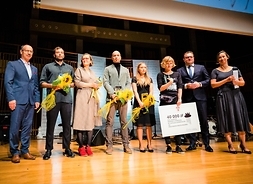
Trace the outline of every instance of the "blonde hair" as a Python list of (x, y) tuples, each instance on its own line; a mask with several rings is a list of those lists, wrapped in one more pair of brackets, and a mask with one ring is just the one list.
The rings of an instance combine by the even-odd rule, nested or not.
[(176, 65), (174, 60), (171, 56), (167, 56), (165, 57), (164, 57), (161, 63), (161, 67), (164, 68), (165, 68), (165, 65), (170, 62), (173, 64), (173, 69)]
[(144, 80), (141, 80), (140, 72), (139, 74), (139, 69), (141, 65), (145, 65), (146, 67), (147, 68), (147, 65), (143, 62), (139, 62), (141, 63), (138, 63), (136, 70), (136, 76), (137, 84), (139, 84), (141, 86), (145, 86), (150, 85), (151, 81), (151, 80), (148, 74), (148, 70), (146, 69), (146, 74), (145, 72), (144, 79), (146, 80), (142, 81)]

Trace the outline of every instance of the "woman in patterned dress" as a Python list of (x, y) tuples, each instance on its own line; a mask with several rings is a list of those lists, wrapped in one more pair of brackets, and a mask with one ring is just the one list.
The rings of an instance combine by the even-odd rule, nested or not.
[[(99, 99), (96, 99), (93, 94), (94, 90), (98, 90), (99, 86), (98, 79), (95, 74), (90, 68), (93, 64), (91, 54), (85, 53), (82, 57), (81, 62), (81, 66), (76, 69), (74, 81), (77, 88), (74, 116), (73, 128), (77, 133), (77, 141), (79, 145), (78, 153), (82, 156), (92, 156), (93, 153), (90, 147), (92, 139), (93, 134), (93, 130), (95, 126), (102, 126), (102, 118), (98, 116), (97, 111), (98, 113), (99, 107)], [(84, 143), (84, 136), (88, 137), (86, 143)]]

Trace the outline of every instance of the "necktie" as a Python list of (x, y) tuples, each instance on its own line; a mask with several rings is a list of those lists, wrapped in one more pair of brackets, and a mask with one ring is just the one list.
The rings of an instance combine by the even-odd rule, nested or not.
[(191, 66), (188, 66), (189, 74), (190, 78), (194, 77), (193, 76)]

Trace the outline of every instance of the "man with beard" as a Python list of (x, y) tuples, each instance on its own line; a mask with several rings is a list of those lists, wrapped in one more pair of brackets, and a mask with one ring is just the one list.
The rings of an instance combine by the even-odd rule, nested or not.
[[(55, 98), (56, 106), (47, 112), (46, 116), (47, 120), (46, 139), (46, 143), (45, 147), (46, 151), (43, 157), (44, 161), (50, 159), (51, 153), (53, 147), (54, 131), (57, 118), (59, 111), (61, 116), (63, 129), (63, 138), (62, 136), (63, 141), (62, 148), (65, 149), (64, 154), (65, 156), (73, 158), (75, 155), (70, 148), (71, 134), (71, 123), (72, 103), (72, 99), (71, 92), (67, 93), (61, 89), (57, 89), (55, 93)], [(73, 78), (74, 76), (74, 71), (73, 67), (64, 62), (63, 60), (65, 56), (64, 51), (61, 47), (56, 47), (54, 50), (54, 61), (45, 65), (42, 70), (40, 81), (41, 87), (46, 88), (48, 94), (56, 87), (51, 83), (55, 80), (60, 76), (67, 73)], [(70, 87), (74, 87), (74, 83), (71, 83)]]

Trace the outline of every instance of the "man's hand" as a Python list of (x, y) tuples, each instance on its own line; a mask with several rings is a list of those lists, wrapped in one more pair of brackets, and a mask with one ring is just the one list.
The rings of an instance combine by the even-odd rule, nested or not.
[(116, 94), (112, 94), (111, 97), (112, 100), (115, 100), (117, 98)]
[(40, 105), (40, 103), (39, 102), (35, 102), (35, 109), (38, 109)]
[(15, 110), (16, 106), (16, 100), (11, 100), (13, 101), (9, 101), (9, 107), (11, 110)]
[(200, 83), (195, 81), (194, 83), (189, 83), (186, 85), (187, 89), (195, 89), (201, 87)]

